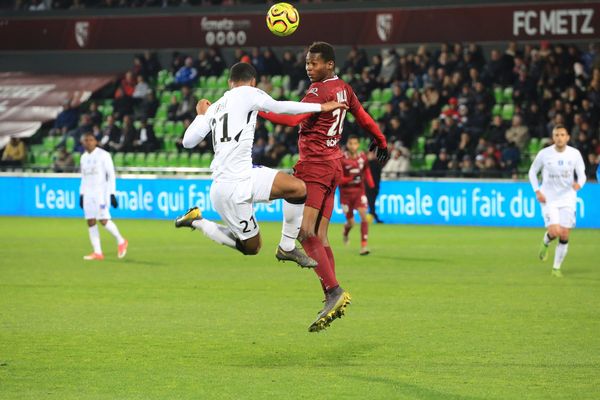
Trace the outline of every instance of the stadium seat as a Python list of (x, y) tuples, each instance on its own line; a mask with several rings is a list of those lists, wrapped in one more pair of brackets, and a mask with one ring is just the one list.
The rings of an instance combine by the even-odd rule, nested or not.
[(292, 155), (291, 154), (287, 154), (281, 159), (280, 166), (282, 168), (291, 168), (291, 159)]
[(536, 155), (540, 148), (540, 142), (539, 138), (534, 137), (530, 139), (528, 146), (528, 153), (531, 155)]
[(124, 153), (120, 152), (118, 152), (113, 155), (113, 159), (114, 165), (118, 167), (122, 167), (125, 166), (124, 155)]
[(135, 162), (134, 164), (135, 158), (135, 153), (125, 153), (124, 156), (124, 160), (125, 166), (129, 167), (130, 166), (135, 166)]
[(175, 96), (177, 100), (177, 102), (181, 102), (183, 97), (182, 92), (179, 90), (178, 90), (171, 92), (173, 97), (174, 96)]
[(201, 154), (199, 153), (192, 153), (190, 156), (190, 166), (193, 167), (200, 167), (201, 163)]
[(190, 158), (188, 153), (186, 152), (182, 152), (184, 153), (180, 153), (177, 162), (177, 166), (180, 167), (189, 167), (190, 165)]
[(495, 101), (497, 105), (502, 104), (503, 100), (503, 95), (502, 88), (498, 86), (494, 87), (494, 95)]
[(161, 138), (164, 136), (165, 132), (165, 126), (164, 121), (160, 120), (154, 123), (154, 131), (155, 135), (157, 138)]
[(407, 98), (407, 99), (411, 99), (413, 97), (415, 90), (414, 88), (410, 87), (406, 89), (405, 94)]
[(386, 88), (382, 90), (381, 95), (381, 101), (384, 103), (388, 103), (392, 100), (393, 96), (393, 92), (391, 88)]
[(173, 121), (166, 121), (164, 125), (165, 136), (166, 135), (174, 135), (175, 133), (175, 122)]
[(267, 120), (265, 120), (265, 127), (269, 133), (272, 133), (274, 130), (274, 124), (271, 122)]
[(502, 108), (502, 113), (501, 115), (503, 120), (508, 121), (510, 121), (512, 118), (514, 114), (514, 105), (512, 104), (504, 104), (504, 106)]
[(214, 102), (214, 97), (215, 89), (209, 88), (203, 90), (203, 98), (205, 98), (212, 102)]
[(166, 120), (168, 115), (168, 106), (164, 105), (161, 105), (157, 110), (155, 117), (156, 120)]
[(137, 120), (135, 120), (133, 124), (133, 125), (136, 130), (140, 130), (141, 128), (141, 121)]
[(149, 153), (146, 155), (145, 166), (150, 167), (155, 167), (157, 166), (156, 157), (156, 153)]
[(350, 123), (354, 123), (356, 120), (353, 114), (349, 113), (347, 113), (346, 116), (347, 121)]
[(208, 76), (206, 80), (206, 87), (213, 89), (214, 89), (218, 88), (218, 84), (217, 77), (215, 76)]
[(276, 100), (277, 100), (281, 99), (283, 95), (283, 91), (281, 87), (274, 87), (270, 95)]
[(51, 151), (54, 149), (56, 141), (56, 138), (52, 136), (45, 136), (43, 140), (43, 146), (46, 151)]
[(228, 90), (229, 86), (228, 85), (228, 78), (225, 76), (219, 76), (221, 77), (217, 78), (217, 86), (222, 89)]
[(166, 90), (162, 92), (160, 98), (160, 103), (163, 104), (169, 105), (171, 100), (172, 94), (170, 91), (166, 91)]
[(419, 136), (417, 140), (416, 152), (419, 154), (424, 154), (425, 149), (425, 145), (426, 139), (424, 136)]
[(495, 116), (501, 115), (502, 112), (502, 108), (501, 104), (495, 104), (493, 107), (492, 111), (492, 115)]
[(75, 147), (75, 138), (71, 136), (68, 136), (65, 145), (67, 150), (69, 151), (73, 151)]
[(511, 87), (506, 87), (503, 92), (503, 102), (507, 104), (512, 104), (513, 102), (513, 88)]
[(299, 159), (299, 154), (294, 154), (292, 157), (292, 167), (295, 166)]
[(213, 154), (211, 153), (205, 153), (201, 155), (201, 158), (200, 167), (205, 168), (211, 167), (210, 166), (210, 164), (212, 161)]
[(51, 165), (52, 161), (52, 153), (48, 151), (44, 151), (40, 153), (39, 153), (37, 158), (35, 162), (36, 165), (46, 167)]
[(285, 89), (290, 89), (290, 76), (286, 75), (284, 75), (282, 79), (282, 87)]
[(201, 88), (199, 88), (194, 91), (194, 95), (198, 100), (204, 98), (204, 90)]
[(280, 75), (273, 75), (271, 78), (271, 82), (274, 88), (281, 88), (282, 86), (282, 76)]
[(380, 105), (378, 103), (374, 103), (369, 106), (368, 111), (368, 112), (371, 116), (376, 121), (380, 119), (384, 112)]
[(185, 130), (185, 129), (184, 125), (182, 121), (179, 121), (175, 123), (174, 130), (174, 134), (177, 136), (181, 136), (184, 134)]
[(142, 167), (146, 166), (146, 157), (145, 153), (140, 153), (142, 152), (138, 153), (135, 153), (135, 156), (133, 161), (133, 165), (137, 167)]
[(156, 155), (155, 164), (156, 166), (161, 167), (166, 167), (168, 166), (167, 153), (163, 152), (161, 152)]
[(381, 102), (382, 94), (381, 89), (377, 88), (375, 88), (371, 93), (370, 99), (374, 102)]
[(429, 170), (431, 170), (434, 163), (436, 159), (436, 154), (426, 154), (424, 160), (425, 161), (424, 165), (424, 169)]

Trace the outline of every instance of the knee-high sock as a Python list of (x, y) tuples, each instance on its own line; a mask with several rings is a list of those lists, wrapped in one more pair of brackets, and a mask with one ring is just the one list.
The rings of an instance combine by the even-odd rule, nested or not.
[(556, 248), (555, 253), (553, 269), (560, 269), (562, 263), (567, 254), (568, 250), (568, 241), (564, 241), (560, 240)]
[(208, 220), (203, 218), (192, 222), (192, 226), (197, 229), (201, 230), (204, 234), (212, 240), (220, 244), (236, 249), (236, 238), (230, 230), (226, 226), (220, 225)]
[(125, 242), (124, 238), (121, 235), (116, 225), (112, 220), (108, 220), (106, 224), (104, 226), (108, 232), (109, 232), (114, 236), (117, 241), (119, 245)]
[(89, 236), (91, 244), (92, 244), (94, 253), (101, 254), (102, 254), (98, 225), (96, 223), (96, 225), (89, 227), (88, 228)]
[(337, 287), (338, 283), (336, 279), (335, 274), (331, 267), (328, 256), (322, 243), (317, 237), (312, 236), (302, 240), (302, 245), (307, 254), (319, 263), (315, 269), (316, 273), (320, 279), (325, 290)]
[(335, 274), (335, 261), (334, 256), (332, 250), (330, 246), (324, 246), (324, 249), (326, 253), (333, 273)]
[(361, 224), (361, 246), (365, 246), (367, 245), (368, 233), (368, 222), (366, 221), (362, 221)]
[(348, 235), (353, 226), (353, 224), (346, 222), (344, 226), (344, 228), (343, 235), (346, 236)]
[(295, 241), (298, 236), (302, 222), (304, 207), (304, 203), (300, 204), (293, 204), (283, 200), (283, 219), (282, 234), (279, 246), (286, 251), (292, 251), (295, 247)]
[(543, 238), (544, 243), (547, 247), (550, 243), (550, 242), (554, 240), (555, 238), (556, 237), (551, 237), (547, 231), (546, 231)]

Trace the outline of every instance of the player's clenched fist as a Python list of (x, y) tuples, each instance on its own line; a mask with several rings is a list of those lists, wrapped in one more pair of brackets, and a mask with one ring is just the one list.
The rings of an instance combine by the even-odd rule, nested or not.
[(211, 103), (209, 100), (205, 99), (200, 99), (197, 104), (196, 109), (198, 115), (204, 115), (211, 104)]
[(331, 102), (322, 103), (321, 106), (321, 112), (329, 112), (338, 109), (348, 109), (349, 107), (345, 104), (339, 103), (335, 101), (329, 101)]
[(536, 193), (537, 200), (541, 203), (545, 203), (546, 201), (546, 199), (544, 195), (541, 191), (537, 190), (539, 191), (534, 192)]

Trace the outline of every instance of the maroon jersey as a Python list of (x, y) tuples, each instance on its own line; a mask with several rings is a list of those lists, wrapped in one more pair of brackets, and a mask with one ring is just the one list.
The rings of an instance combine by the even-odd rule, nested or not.
[(370, 187), (374, 187), (374, 182), (370, 170), (367, 157), (364, 152), (360, 152), (356, 158), (352, 158), (348, 152), (344, 152), (342, 160), (343, 172), (343, 177), (340, 183), (340, 190), (343, 192), (364, 192), (364, 185), (365, 183)]
[[(300, 160), (311, 161), (325, 161), (342, 158), (342, 153), (338, 145), (341, 138), (344, 122), (347, 110), (338, 109), (331, 112), (314, 114), (301, 122), (299, 133), (299, 148)], [(312, 83), (302, 101), (312, 103), (324, 103), (330, 101), (335, 101), (349, 105), (349, 111), (355, 115), (362, 108), (352, 88), (338, 77), (334, 77), (320, 82)]]

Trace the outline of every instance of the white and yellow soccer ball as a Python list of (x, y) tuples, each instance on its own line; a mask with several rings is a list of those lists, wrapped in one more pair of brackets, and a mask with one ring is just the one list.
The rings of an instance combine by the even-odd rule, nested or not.
[(269, 10), (266, 17), (266, 23), (269, 30), (274, 34), (278, 36), (288, 36), (294, 33), (297, 29), (299, 25), (299, 14), (295, 7), (290, 4), (281, 1), (280, 3), (274, 4)]

